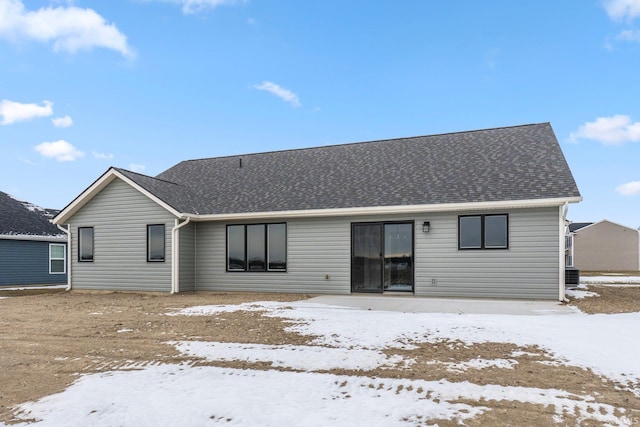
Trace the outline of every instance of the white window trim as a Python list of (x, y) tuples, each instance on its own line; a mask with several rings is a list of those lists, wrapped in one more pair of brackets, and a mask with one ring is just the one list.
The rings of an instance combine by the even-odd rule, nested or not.
[[(49, 274), (66, 274), (67, 270), (67, 249), (66, 244), (53, 243), (49, 243)], [(52, 267), (52, 261), (54, 260), (63, 260), (63, 271), (61, 272), (52, 272), (51, 265)], [(53, 258), (52, 255), (52, 247), (55, 246), (61, 246), (63, 247), (63, 251), (64, 253), (63, 258)]]

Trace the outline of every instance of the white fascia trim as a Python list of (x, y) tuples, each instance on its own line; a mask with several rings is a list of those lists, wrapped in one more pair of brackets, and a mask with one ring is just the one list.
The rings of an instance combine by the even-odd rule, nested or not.
[(297, 210), (287, 211), (261, 212), (219, 214), (202, 215), (182, 214), (182, 217), (190, 217), (195, 221), (247, 220), (254, 220), (266, 218), (298, 218), (340, 216), (406, 214), (457, 211), (508, 209), (562, 206), (566, 203), (576, 203), (581, 201), (583, 197), (573, 197), (571, 198), (563, 198), (505, 201), (461, 203), (397, 206), (365, 207), (330, 209)]
[(116, 170), (111, 168), (104, 174), (52, 220), (53, 224), (63, 224), (89, 201), (115, 179), (118, 178), (126, 183), (177, 217), (185, 217), (167, 204)]
[(0, 235), (0, 240), (9, 240), (32, 241), (39, 241), (55, 243), (63, 243), (67, 242), (67, 235), (53, 236), (48, 236), (26, 235)]

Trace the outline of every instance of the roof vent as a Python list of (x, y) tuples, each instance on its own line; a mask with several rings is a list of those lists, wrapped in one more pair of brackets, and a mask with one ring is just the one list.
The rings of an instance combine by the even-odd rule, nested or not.
[(242, 158), (239, 158), (239, 168), (242, 168), (243, 164), (242, 166)]

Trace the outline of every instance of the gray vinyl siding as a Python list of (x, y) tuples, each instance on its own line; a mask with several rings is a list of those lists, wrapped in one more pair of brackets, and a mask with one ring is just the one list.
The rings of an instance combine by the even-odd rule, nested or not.
[(67, 280), (67, 274), (49, 274), (49, 248), (50, 242), (4, 239), (0, 239), (0, 286), (13, 285), (56, 284), (64, 284)]
[[(206, 222), (197, 224), (197, 263), (196, 274), (198, 290), (292, 292), (346, 294), (351, 293), (350, 263), (351, 259), (351, 224), (355, 222), (400, 221), (414, 221), (415, 295), (441, 297), (476, 297), (499, 298), (558, 299), (560, 251), (559, 208), (547, 208), (486, 212), (432, 213), (421, 215), (401, 215), (300, 219), (287, 220), (287, 272), (226, 272), (226, 225), (231, 223)], [(458, 250), (457, 229), (458, 215), (471, 213), (509, 213), (509, 250)], [(431, 221), (431, 232), (422, 232), (422, 221)], [(271, 222), (282, 222), (279, 218), (274, 218)]]
[(179, 229), (179, 239), (180, 243), (179, 250), (179, 290), (180, 292), (196, 290), (195, 275), (195, 269), (196, 265), (195, 254), (196, 231), (197, 224), (193, 223), (185, 226)]
[[(154, 202), (121, 180), (116, 179), (100, 192), (70, 219), (72, 235), (72, 288), (78, 289), (98, 290), (102, 289), (115, 290), (161, 291), (169, 292), (171, 288), (171, 230), (174, 225), (174, 216)], [(165, 262), (147, 262), (147, 224), (165, 224)], [(78, 262), (78, 227), (94, 227), (94, 262)]]
[[(226, 225), (231, 223), (202, 222), (197, 224), (197, 290), (276, 292), (299, 292), (345, 294), (350, 293), (350, 223), (343, 218), (287, 220), (287, 272), (226, 272)], [(280, 218), (265, 222), (284, 222)]]
[(558, 299), (560, 260), (559, 243), (560, 235), (559, 208), (543, 208), (539, 209), (524, 209), (494, 212), (509, 213), (509, 248), (492, 250), (457, 250), (457, 222), (459, 214), (472, 214), (485, 212), (462, 212), (454, 214), (437, 214), (429, 215), (432, 230), (428, 233), (416, 232), (416, 295), (442, 297), (476, 297), (497, 298)]

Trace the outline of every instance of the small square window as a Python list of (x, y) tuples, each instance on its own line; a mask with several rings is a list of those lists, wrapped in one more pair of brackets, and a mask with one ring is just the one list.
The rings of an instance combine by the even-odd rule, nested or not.
[(458, 227), (458, 247), (460, 250), (473, 249), (508, 249), (508, 214), (488, 214), (486, 215), (471, 215), (459, 216)]
[(49, 264), (50, 262), (49, 271), (50, 274), (66, 274), (66, 244), (50, 244), (49, 247)]

